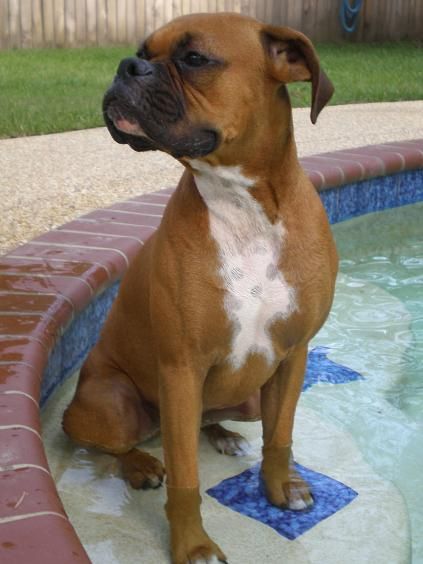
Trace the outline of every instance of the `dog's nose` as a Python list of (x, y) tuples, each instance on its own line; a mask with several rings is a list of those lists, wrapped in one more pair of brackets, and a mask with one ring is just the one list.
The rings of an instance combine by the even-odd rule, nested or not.
[(124, 59), (120, 62), (117, 72), (117, 75), (121, 78), (125, 78), (146, 76), (152, 74), (153, 67), (151, 63), (143, 59), (139, 59), (135, 57), (132, 57)]

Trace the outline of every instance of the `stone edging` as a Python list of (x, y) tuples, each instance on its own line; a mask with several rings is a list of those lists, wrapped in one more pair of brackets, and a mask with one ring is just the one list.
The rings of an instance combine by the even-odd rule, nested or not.
[[(70, 324), (89, 304), (120, 279), (131, 259), (159, 224), (166, 204), (173, 190), (167, 189), (156, 193), (144, 195), (83, 216), (52, 231), (46, 233), (0, 258), (0, 481), (0, 561), (5, 564), (19, 563), (46, 564), (90, 562), (65, 513), (48, 466), (40, 434), (39, 408), (42, 379), (52, 353)], [(324, 200), (331, 189), (348, 184), (358, 185), (369, 179), (423, 168), (423, 139), (339, 151), (307, 157), (300, 161)], [(349, 201), (338, 220), (357, 215), (359, 208), (352, 209)], [(423, 193), (419, 193), (417, 199), (423, 199)]]

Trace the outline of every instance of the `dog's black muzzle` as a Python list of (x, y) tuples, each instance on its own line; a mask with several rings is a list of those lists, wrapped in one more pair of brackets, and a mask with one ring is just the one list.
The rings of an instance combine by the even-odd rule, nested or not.
[[(113, 83), (105, 95), (103, 101), (103, 113), (105, 122), (114, 140), (122, 144), (129, 144), (135, 151), (160, 150), (168, 152), (176, 158), (186, 157), (195, 158), (211, 153), (219, 143), (219, 136), (216, 130), (208, 126), (200, 127), (189, 122), (186, 110), (183, 91), (175, 81), (165, 63), (151, 63), (143, 59), (132, 57), (121, 60)], [(141, 135), (133, 135), (119, 130), (114, 124), (121, 118), (139, 124)]]

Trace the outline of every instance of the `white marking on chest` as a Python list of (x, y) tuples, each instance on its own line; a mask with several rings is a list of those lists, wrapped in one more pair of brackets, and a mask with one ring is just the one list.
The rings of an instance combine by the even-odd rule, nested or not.
[(198, 161), (192, 161), (191, 165), (194, 169), (196, 185), (209, 211), (210, 233), (218, 245), (220, 264), (219, 272), (223, 280), (226, 292), (224, 303), (225, 310), (233, 325), (233, 331), (231, 351), (229, 360), (235, 369), (239, 369), (245, 362), (249, 354), (255, 352), (263, 354), (269, 364), (274, 362), (275, 354), (270, 334), (270, 327), (276, 319), (285, 319), (296, 309), (295, 290), (288, 285), (278, 267), (282, 250), (285, 231), (281, 220), (274, 224), (270, 222), (261, 205), (251, 194), (249, 190), (254, 184), (253, 180), (242, 175), (239, 167), (213, 167)]

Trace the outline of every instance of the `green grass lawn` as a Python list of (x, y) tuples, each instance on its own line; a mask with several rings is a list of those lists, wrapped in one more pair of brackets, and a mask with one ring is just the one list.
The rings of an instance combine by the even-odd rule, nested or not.
[[(104, 48), (22, 50), (0, 51), (0, 137), (12, 137), (102, 126), (101, 103), (103, 94), (112, 79), (120, 59), (133, 53), (134, 47), (110, 47)], [(423, 44), (409, 42), (385, 44), (319, 44), (318, 48), (323, 67), (335, 85), (336, 92), (330, 104), (340, 104), (423, 99)], [(310, 105), (310, 87), (304, 83), (289, 86), (293, 105), (299, 107)]]

